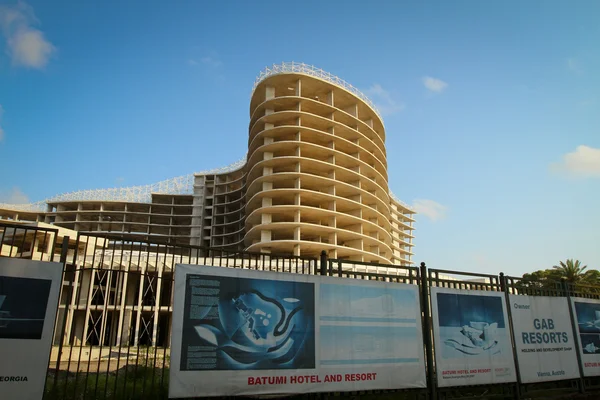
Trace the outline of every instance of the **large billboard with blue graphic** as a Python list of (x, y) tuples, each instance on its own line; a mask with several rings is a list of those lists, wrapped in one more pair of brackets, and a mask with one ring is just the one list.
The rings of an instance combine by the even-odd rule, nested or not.
[(529, 383), (580, 378), (579, 369), (573, 332), (570, 316), (568, 301), (563, 297), (510, 295), (509, 297), (519, 372), (522, 383)]
[(300, 369), (311, 369), (315, 367), (314, 284), (304, 282), (280, 281), (194, 274), (188, 274), (186, 278), (186, 296), (185, 300), (183, 325), (180, 367), (181, 371)]
[(600, 376), (600, 300), (577, 298), (571, 298), (572, 311), (574, 316), (577, 327), (576, 335), (579, 342), (582, 371), (584, 376)]
[(186, 265), (176, 266), (169, 397), (183, 397), (347, 391), (381, 389), (422, 388), (426, 386), (418, 286), (414, 285), (317, 276)]
[(5, 400), (38, 400), (43, 397), (47, 374), (62, 278), (63, 264), (4, 257), (0, 257), (0, 399)]
[(504, 293), (500, 292), (470, 291), (432, 287), (431, 291), (432, 303), (433, 327), (438, 385), (442, 387), (514, 382), (516, 379), (511, 340), (506, 310)]

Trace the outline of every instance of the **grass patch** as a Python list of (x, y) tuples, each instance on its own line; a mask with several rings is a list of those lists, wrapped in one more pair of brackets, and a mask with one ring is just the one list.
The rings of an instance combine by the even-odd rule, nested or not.
[(55, 372), (53, 371), (48, 374), (44, 400), (74, 399), (73, 400), (85, 399), (95, 400), (108, 399), (123, 400), (164, 399), (168, 399), (168, 391), (169, 369), (147, 367), (138, 365), (130, 365), (113, 372), (94, 373), (78, 372), (80, 373), (59, 371), (56, 384), (54, 386)]

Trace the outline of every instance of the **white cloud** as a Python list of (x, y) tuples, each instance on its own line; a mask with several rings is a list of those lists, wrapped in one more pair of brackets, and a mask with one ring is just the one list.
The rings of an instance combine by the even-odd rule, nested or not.
[(572, 72), (578, 74), (582, 74), (583, 70), (580, 62), (575, 58), (571, 57), (566, 60), (566, 64), (568, 69)]
[(218, 58), (210, 56), (205, 56), (200, 59), (201, 63), (208, 66), (213, 68), (217, 68), (223, 65), (223, 64)]
[(0, 203), (13, 204), (24, 204), (29, 203), (29, 199), (27, 195), (26, 195), (17, 187), (13, 187), (12, 189), (6, 192), (0, 192)]
[(572, 152), (563, 155), (562, 160), (558, 163), (551, 164), (551, 169), (559, 172), (566, 173), (571, 176), (576, 177), (600, 177), (600, 148), (595, 148), (584, 145), (580, 145)]
[(377, 108), (382, 115), (391, 115), (404, 110), (405, 106), (403, 103), (400, 103), (393, 99), (389, 92), (383, 88), (380, 84), (373, 84), (370, 88), (366, 90), (366, 94), (370, 96)]
[(32, 8), (24, 2), (20, 1), (14, 6), (0, 6), (0, 27), (5, 38), (7, 46), (7, 52), (11, 59), (13, 65), (37, 69), (41, 69), (46, 66), (51, 56), (55, 53), (56, 49), (44, 36), (43, 32), (33, 26), (39, 24), (34, 15)]
[(422, 78), (422, 81), (425, 87), (429, 90), (436, 93), (440, 93), (444, 91), (448, 86), (449, 85), (445, 82), (439, 79), (427, 76)]
[(1, 125), (3, 113), (4, 113), (4, 110), (1, 104), (0, 107), (0, 143), (3, 140), (4, 136), (4, 131)]
[(440, 204), (432, 200), (424, 199), (415, 199), (412, 206), (417, 213), (425, 216), (431, 220), (435, 222), (445, 218), (447, 211), (447, 207)]

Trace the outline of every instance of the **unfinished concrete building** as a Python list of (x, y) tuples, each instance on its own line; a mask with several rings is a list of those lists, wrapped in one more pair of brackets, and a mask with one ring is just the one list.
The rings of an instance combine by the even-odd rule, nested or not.
[[(166, 246), (189, 245), (216, 249), (243, 250), (274, 255), (291, 255), (316, 258), (324, 249), (330, 258), (349, 262), (366, 262), (388, 271), (395, 265), (412, 265), (414, 211), (395, 197), (389, 189), (384, 124), (373, 103), (358, 90), (335, 76), (305, 64), (286, 63), (268, 68), (256, 79), (250, 102), (247, 157), (225, 168), (187, 175), (145, 186), (81, 191), (57, 196), (38, 203), (23, 205), (0, 204), (0, 219), (18, 224), (36, 222), (39, 226), (60, 228), (58, 245), (67, 234), (72, 244), (69, 250), (72, 292), (60, 297), (59, 321), (67, 318), (65, 339), (72, 344), (168, 344), (172, 287), (160, 282), (171, 282), (175, 259), (160, 254)], [(121, 248), (103, 252), (102, 258), (94, 256), (104, 241), (74, 242), (76, 235), (114, 235), (137, 242), (163, 243), (146, 255)], [(30, 234), (32, 239), (3, 240), (1, 251), (43, 252), (48, 245)], [(200, 260), (189, 255), (178, 261), (194, 263)], [(143, 274), (126, 274), (132, 267)]]
[(335, 76), (305, 64), (285, 63), (268, 68), (256, 79), (251, 98), (247, 157), (243, 160), (225, 168), (188, 175), (150, 185), (126, 188), (91, 190), (71, 193), (29, 205), (0, 205), (0, 217), (5, 219), (43, 222), (85, 233), (90, 232), (120, 233), (126, 236), (168, 243), (307, 256), (317, 256), (323, 249), (333, 258), (409, 266), (412, 262), (413, 210), (393, 196), (388, 187), (387, 156), (383, 121), (372, 102), (358, 90)]

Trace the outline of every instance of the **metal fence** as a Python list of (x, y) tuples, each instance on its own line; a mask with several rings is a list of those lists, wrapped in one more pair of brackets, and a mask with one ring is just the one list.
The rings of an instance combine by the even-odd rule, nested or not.
[(6, 223), (0, 223), (0, 256), (30, 259), (45, 261), (53, 261), (55, 256), (55, 249), (58, 237), (58, 229), (45, 228), (34, 226), (27, 226), (16, 223)]
[[(2, 256), (62, 262), (65, 266), (44, 399), (166, 399), (168, 390), (170, 359), (170, 332), (173, 294), (173, 274), (176, 263), (193, 264), (303, 274), (317, 274), (346, 278), (414, 284), (420, 287), (424, 348), (428, 388), (420, 389), (335, 394), (344, 396), (369, 395), (378, 397), (389, 396), (395, 399), (455, 399), (474, 398), (497, 399), (545, 397), (600, 389), (600, 378), (585, 378), (524, 385), (519, 381), (511, 384), (437, 388), (430, 297), (430, 287), (493, 291), (521, 295), (600, 298), (600, 287), (569, 284), (565, 282), (543, 283), (510, 276), (472, 273), (427, 268), (423, 262), (420, 267), (402, 267), (327, 258), (324, 252), (317, 258), (233, 251), (132, 240), (118, 236), (80, 234), (75, 238), (59, 235), (57, 229), (0, 224), (0, 249)], [(326, 397), (333, 394), (327, 393), (309, 397)]]

